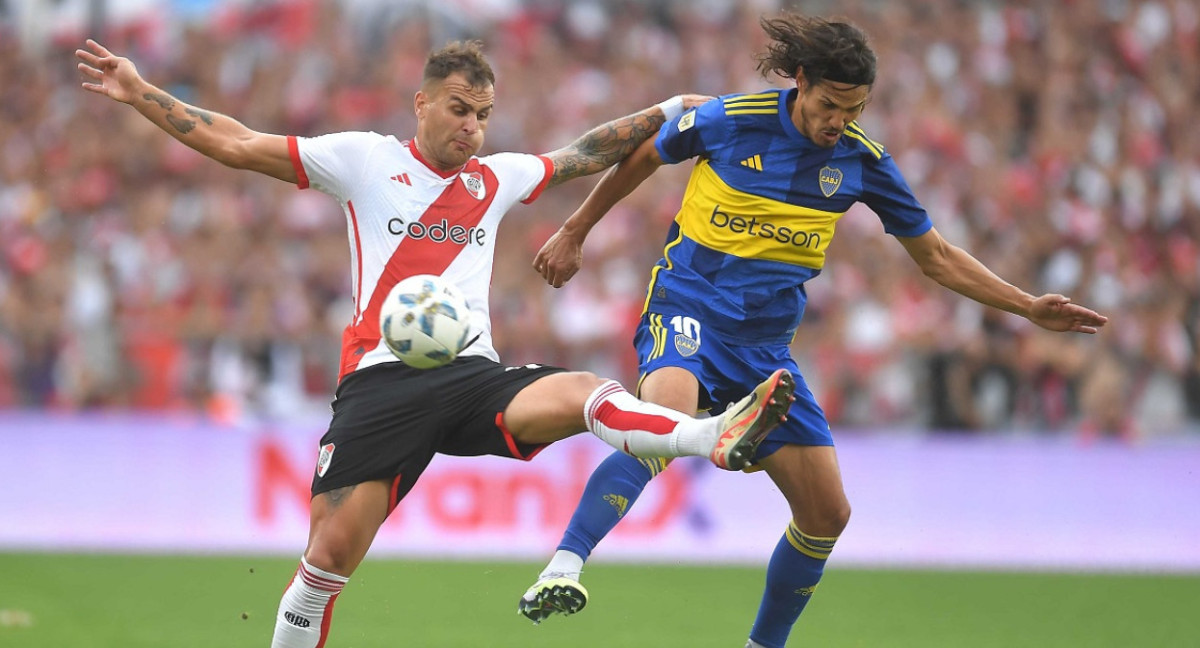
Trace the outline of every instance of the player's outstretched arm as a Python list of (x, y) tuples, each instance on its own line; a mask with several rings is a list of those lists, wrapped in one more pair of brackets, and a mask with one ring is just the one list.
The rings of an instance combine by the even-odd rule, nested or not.
[(653, 139), (647, 139), (627, 158), (607, 172), (578, 209), (542, 247), (534, 258), (533, 266), (552, 287), (559, 288), (572, 278), (582, 266), (582, 244), (594, 225), (614, 206), (648, 178), (664, 163), (658, 152)]
[(1049, 330), (1063, 332), (1076, 332), (1093, 334), (1108, 321), (1107, 317), (1071, 302), (1069, 298), (1056, 294), (1048, 294), (1035, 297), (1001, 279), (970, 254), (945, 240), (934, 228), (918, 237), (897, 237), (911, 257), (915, 260), (925, 274), (942, 285), (981, 303), (1023, 316), (1038, 325)]
[(544, 155), (553, 163), (553, 173), (548, 186), (553, 186), (571, 179), (593, 174), (615, 165), (625, 159), (645, 141), (651, 139), (666, 121), (675, 117), (683, 111), (704, 103), (712, 98), (701, 95), (680, 95), (656, 105), (595, 127), (567, 146)]
[(79, 70), (91, 80), (82, 83), (84, 89), (132, 106), (153, 123), (180, 141), (204, 155), (233, 168), (253, 170), (295, 184), (298, 179), (289, 155), (287, 139), (282, 136), (255, 132), (232, 118), (194, 107), (182, 102), (144, 80), (129, 59), (117, 56), (96, 41), (89, 39), (85, 49), (76, 50)]

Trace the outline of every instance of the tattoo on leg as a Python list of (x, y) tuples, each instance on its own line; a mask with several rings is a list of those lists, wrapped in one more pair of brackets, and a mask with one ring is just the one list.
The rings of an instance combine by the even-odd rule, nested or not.
[(206, 111), (190, 107), (185, 108), (185, 113), (198, 118), (203, 121), (207, 125), (212, 126), (214, 122), (212, 114)]
[(177, 130), (181, 133), (186, 134), (193, 130), (196, 125), (196, 121), (179, 118), (169, 114), (166, 117), (167, 121)]
[(164, 93), (147, 93), (143, 95), (144, 99), (155, 102), (162, 108), (168, 111), (172, 110), (176, 103), (176, 100), (171, 96)]
[(328, 499), (331, 509), (336, 509), (344, 502), (356, 487), (356, 484), (331, 490), (325, 493)]

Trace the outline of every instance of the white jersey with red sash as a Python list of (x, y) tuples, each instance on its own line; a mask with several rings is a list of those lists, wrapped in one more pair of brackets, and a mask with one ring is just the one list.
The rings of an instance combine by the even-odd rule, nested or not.
[(289, 147), (301, 189), (311, 186), (338, 199), (347, 217), (351, 256), (354, 305), (353, 317), (343, 334), (339, 380), (353, 371), (384, 362), (398, 361), (381, 342), (378, 319), (382, 302), (395, 283), (414, 274), (439, 274), (462, 289), (470, 308), (471, 337), (479, 336), (461, 355), (480, 355), (499, 362), (490, 333), (489, 296), (497, 229), (505, 213), (517, 202), (530, 203), (543, 191), (552, 175), (552, 162), (541, 156), (507, 152), (471, 159), (460, 169), (447, 173), (434, 169), (421, 157), (414, 142), (369, 132), (343, 132), (312, 138), (288, 137)]

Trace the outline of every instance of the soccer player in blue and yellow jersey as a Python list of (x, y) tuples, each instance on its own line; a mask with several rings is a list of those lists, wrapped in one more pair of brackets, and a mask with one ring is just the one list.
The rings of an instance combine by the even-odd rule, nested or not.
[[(794, 88), (720, 97), (667, 122), (656, 136), (606, 175), (584, 203), (536, 255), (534, 266), (555, 288), (563, 285), (582, 265), (582, 242), (594, 223), (661, 165), (697, 158), (682, 204), (668, 233), (663, 257), (654, 265), (635, 345), (639, 353), (641, 397), (686, 413), (731, 402), (777, 368), (786, 367), (798, 378), (789, 418), (760, 445), (755, 459), (787, 499), (793, 516), (769, 561), (764, 595), (747, 646), (781, 648), (822, 576), (824, 565), (850, 515), (828, 423), (788, 350), (806, 305), (805, 283), (819, 274), (838, 221), (856, 201), (872, 209), (928, 277), (963, 296), (1020, 315), (1049, 330), (1094, 333), (1107, 319), (1054, 293), (1035, 297), (999, 278), (968, 253), (941, 238), (885, 148), (871, 139), (855, 121), (864, 109), (876, 74), (876, 59), (862, 32), (850, 24), (787, 13), (760, 21), (772, 43), (759, 58), (759, 69), (794, 81)], [(584, 607), (588, 593), (578, 581), (584, 559), (618, 520), (619, 512), (604, 500), (619, 496), (632, 503), (665, 461), (638, 459), (616, 452), (594, 472), (554, 558), (519, 603), (519, 611), (537, 622), (554, 613), (570, 614)]]

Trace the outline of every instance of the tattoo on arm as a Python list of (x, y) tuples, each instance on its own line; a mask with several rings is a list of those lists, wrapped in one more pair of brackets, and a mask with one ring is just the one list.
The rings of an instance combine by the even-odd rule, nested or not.
[[(165, 93), (144, 93), (143, 98), (158, 105), (167, 112), (166, 119), (179, 133), (187, 134), (196, 127), (196, 121), (177, 117), (169, 113), (176, 106), (177, 102), (174, 98)], [(214, 122), (212, 113), (192, 107), (185, 107), (184, 112), (188, 115), (198, 118), (210, 127)]]
[(665, 121), (663, 115), (640, 112), (604, 124), (593, 129), (570, 145), (549, 155), (554, 165), (554, 172), (549, 184), (553, 186), (571, 179), (598, 172), (622, 161), (646, 140), (656, 133)]
[(168, 114), (165, 119), (178, 131), (183, 134), (187, 134), (195, 128), (196, 124), (195, 120), (182, 119), (170, 114)]
[(164, 93), (145, 93), (142, 98), (158, 104), (162, 108), (167, 111), (171, 111), (176, 104), (176, 100), (172, 97)]
[(212, 114), (210, 112), (191, 107), (187, 107), (184, 112), (189, 115), (196, 117), (203, 121), (207, 125), (212, 126), (214, 122)]

